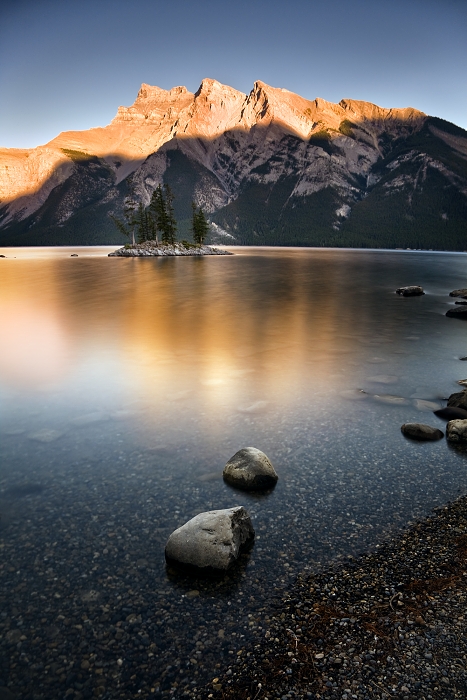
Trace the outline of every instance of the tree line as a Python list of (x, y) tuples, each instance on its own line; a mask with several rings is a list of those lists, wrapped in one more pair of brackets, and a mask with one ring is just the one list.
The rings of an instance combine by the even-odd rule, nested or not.
[[(123, 212), (124, 220), (118, 218), (113, 215), (109, 215), (120, 232), (131, 239), (133, 245), (154, 239), (156, 244), (171, 245), (176, 244), (177, 225), (173, 206), (174, 196), (168, 184), (157, 186), (153, 192), (149, 203), (146, 207), (141, 201), (137, 202), (133, 194), (125, 198)], [(192, 202), (192, 222), (191, 229), (195, 244), (202, 246), (210, 229), (203, 209)]]

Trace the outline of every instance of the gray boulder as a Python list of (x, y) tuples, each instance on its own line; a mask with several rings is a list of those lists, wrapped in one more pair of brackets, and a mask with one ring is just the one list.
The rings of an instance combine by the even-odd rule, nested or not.
[(418, 440), (431, 441), (442, 439), (444, 435), (442, 431), (425, 424), (417, 423), (409, 423), (401, 425), (401, 430), (404, 435), (410, 438)]
[(467, 420), (461, 420), (452, 420), (447, 423), (446, 430), (446, 437), (449, 441), (454, 442), (458, 442), (467, 443)]
[(465, 288), (461, 289), (453, 290), (450, 294), (451, 297), (458, 297), (467, 299), (467, 289)]
[(186, 566), (207, 570), (211, 569), (220, 570), (228, 570), (238, 557), (242, 546), (253, 539), (255, 534), (248, 512), (241, 505), (228, 509), (209, 511), (197, 515), (171, 534), (166, 544), (165, 553), (167, 562), (172, 562)]
[(467, 320), (467, 306), (463, 305), (459, 306), (457, 306), (449, 309), (445, 314), (447, 317), (456, 318), (463, 320)]
[(464, 391), (454, 393), (449, 396), (447, 403), (447, 407), (454, 407), (463, 409), (467, 411), (467, 390), (462, 390)]
[(413, 285), (414, 286), (409, 286), (396, 289), (396, 293), (403, 296), (417, 296), (426, 294), (421, 286)]
[(272, 464), (266, 455), (261, 451), (253, 447), (248, 447), (240, 450), (228, 461), (223, 470), (223, 477), (226, 482), (233, 486), (243, 490), (250, 491), (266, 490), (272, 488), (278, 480), (278, 476)]

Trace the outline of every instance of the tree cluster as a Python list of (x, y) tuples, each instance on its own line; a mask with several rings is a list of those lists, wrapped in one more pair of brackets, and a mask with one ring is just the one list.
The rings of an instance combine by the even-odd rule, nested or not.
[(173, 202), (174, 197), (170, 188), (167, 184), (162, 188), (160, 184), (153, 192), (149, 205), (145, 207), (142, 202), (137, 202), (133, 195), (126, 197), (124, 204), (124, 222), (111, 214), (111, 217), (120, 232), (131, 239), (134, 246), (136, 241), (140, 243), (150, 240), (155, 240), (159, 245), (159, 234), (161, 243), (173, 245), (176, 241), (177, 223), (174, 215)]
[[(125, 198), (123, 211), (124, 221), (112, 215), (110, 216), (120, 232), (131, 239), (133, 244), (153, 240), (159, 245), (159, 235), (161, 244), (176, 244), (177, 224), (174, 213), (173, 203), (174, 197), (169, 185), (165, 184), (164, 186), (158, 185), (151, 197), (149, 204), (145, 207), (142, 202), (137, 202), (133, 194)], [(191, 228), (195, 245), (203, 245), (209, 230), (209, 225), (203, 210), (192, 202), (192, 224)]]

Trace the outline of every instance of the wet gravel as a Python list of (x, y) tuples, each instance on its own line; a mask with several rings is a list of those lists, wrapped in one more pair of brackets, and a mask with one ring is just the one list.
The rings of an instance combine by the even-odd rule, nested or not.
[(267, 620), (267, 630), (254, 646), (237, 652), (236, 661), (216, 677), (202, 695), (192, 697), (260, 699), (277, 698), (382, 699), (387, 697), (424, 700), (465, 698), (467, 694), (466, 602), (467, 598), (467, 497), (463, 497), (444, 507), (438, 508), (433, 516), (414, 525), (397, 537), (377, 547), (375, 551), (337, 566), (331, 566), (312, 576), (299, 577), (286, 596), (276, 602), (276, 612)]

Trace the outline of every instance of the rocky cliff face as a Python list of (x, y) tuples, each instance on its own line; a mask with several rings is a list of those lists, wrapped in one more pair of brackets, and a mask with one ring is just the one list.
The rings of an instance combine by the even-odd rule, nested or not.
[(213, 236), (217, 241), (261, 244), (391, 246), (466, 249), (465, 228), (467, 217), (467, 132), (413, 109), (384, 109), (369, 103), (346, 99), (335, 105), (318, 98), (312, 102), (286, 90), (271, 87), (258, 81), (248, 95), (206, 78), (195, 95), (182, 86), (167, 91), (143, 84), (132, 107), (121, 107), (108, 127), (61, 134), (45, 146), (30, 150), (0, 149), (0, 244), (94, 243), (121, 242), (108, 213), (120, 214), (124, 197), (130, 189), (146, 204), (158, 183), (169, 182), (176, 195), (176, 211), (182, 234), (187, 238), (191, 199), (204, 207), (213, 222)]

